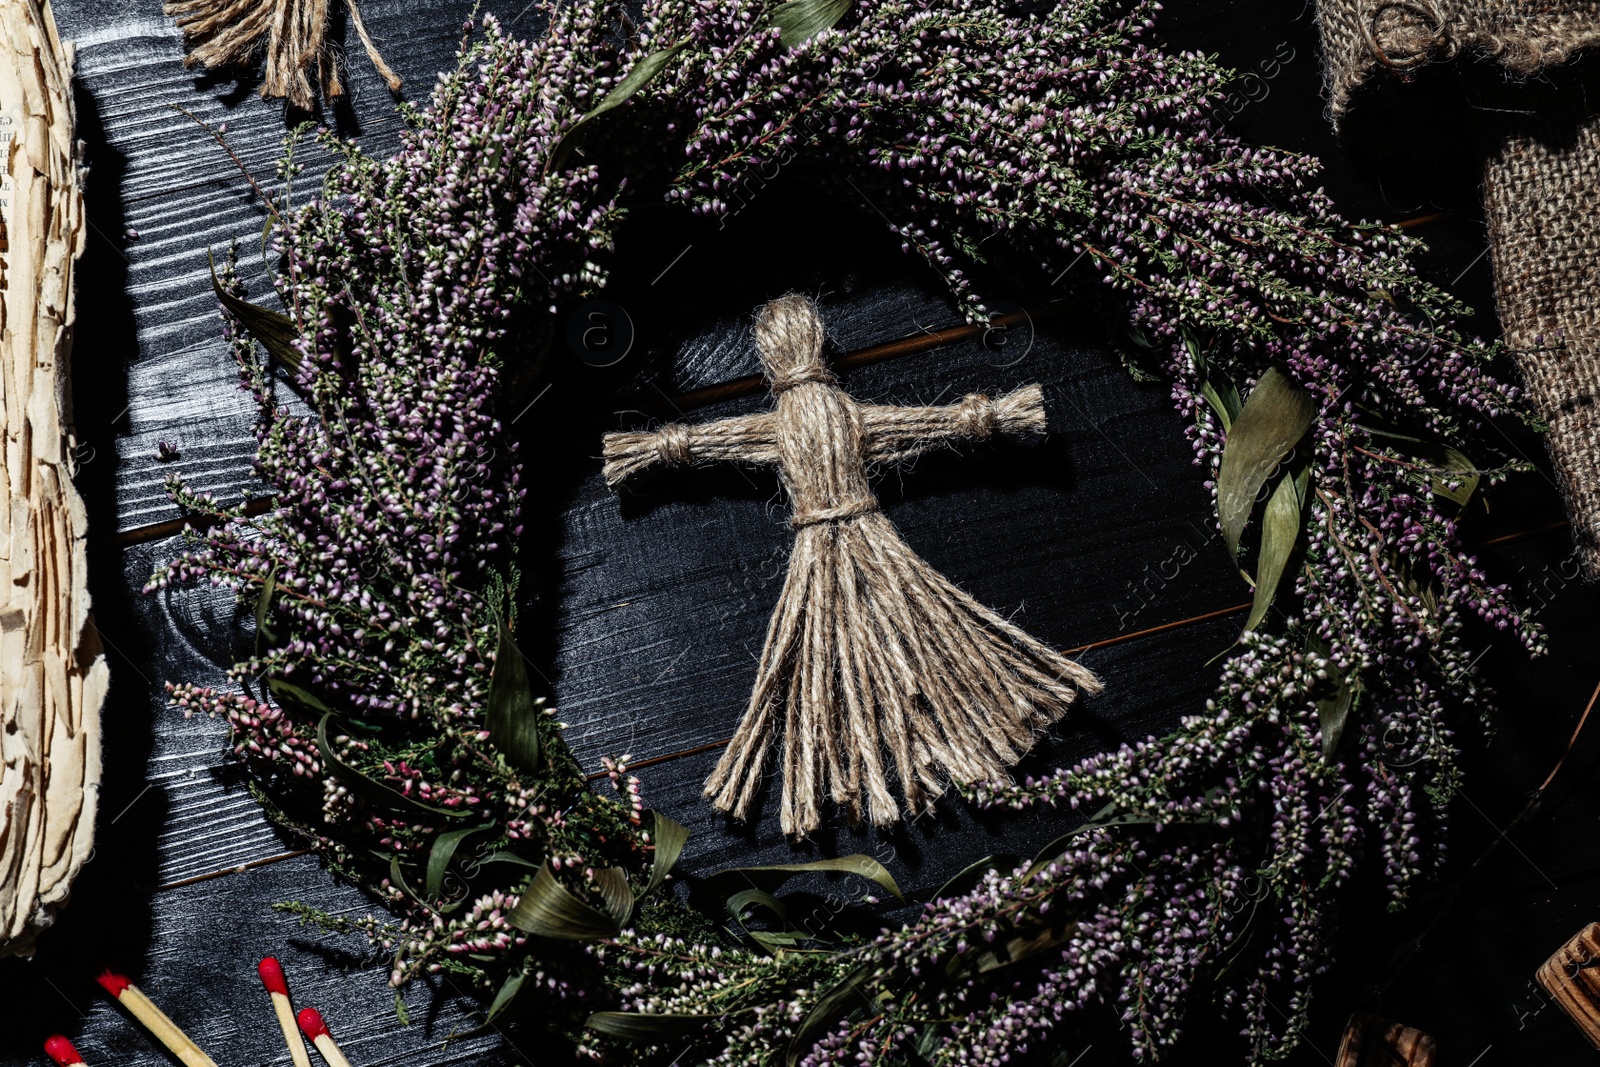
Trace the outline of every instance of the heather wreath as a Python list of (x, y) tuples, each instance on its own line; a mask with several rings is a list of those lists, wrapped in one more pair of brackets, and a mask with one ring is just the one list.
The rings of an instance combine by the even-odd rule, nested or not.
[[(251, 306), (226, 269), (219, 287), (244, 383), (259, 401), (257, 470), (273, 494), (264, 513), (222, 505), (173, 481), (174, 499), (208, 524), (150, 586), (210, 578), (256, 606), (258, 649), (225, 690), (173, 684), (175, 704), (224, 716), (273, 816), (307, 836), (334, 868), (382, 897), (391, 914), (355, 922), (307, 914), (391, 951), (395, 987), (440, 970), (468, 978), (491, 998), (490, 1018), (522, 1014), (598, 1055), (718, 1063), (994, 1063), (1046, 1057), (1091, 1004), (1114, 1006), (1136, 1057), (1159, 1061), (1215, 998), (1240, 1031), (1250, 1063), (1286, 1056), (1307, 1020), (1315, 978), (1330, 964), (1341, 901), (1359, 878), (1378, 881), (1398, 909), (1441, 869), (1459, 722), (1487, 707), (1461, 638), (1473, 619), (1539, 647), (1538, 633), (1460, 547), (1455, 520), (1475, 489), (1512, 469), (1473, 467), (1466, 441), (1489, 418), (1523, 413), (1517, 393), (1491, 373), (1494, 351), (1451, 326), (1461, 309), (1414, 273), (1415, 243), (1392, 228), (1346, 223), (1317, 188), (1315, 160), (1240, 143), (1216, 116), (1227, 73), (1202, 55), (1166, 53), (1151, 41), (1154, 5), (1136, 0), (1069, 2), (1030, 12), (992, 3), (650, 1), (640, 13), (612, 3), (549, 5), (543, 34), (520, 42), (486, 18), (389, 160), (375, 160), (326, 133), (316, 139), (337, 161), (306, 205), (275, 204), (284, 318)], [(590, 790), (550, 711), (531, 698), (514, 645), (522, 459), (497, 405), (523, 378), (558, 305), (602, 289), (614, 233), (646, 198), (715, 218), (736, 210), (748, 182), (803, 154), (808, 178), (883, 206), (905, 248), (938, 272), (969, 319), (986, 319), (974, 268), (994, 248), (1048, 277), (1080, 255), (1105, 284), (1093, 304), (1142, 365), (1163, 375), (1188, 422), (1200, 476), (1216, 489), (1221, 532), (1258, 588), (1248, 630), (1222, 665), (1215, 697), (1171, 732), (1026, 782), (961, 783), (969, 802), (994, 809), (1056, 806), (1069, 833), (1029, 865), (972, 870), (905, 923), (866, 938), (705, 916), (661, 883), (683, 843), (680, 826), (647, 809), (625, 758), (606, 764), (611, 789)], [(269, 359), (283, 362), (314, 414), (295, 415), (274, 396)], [(747, 920), (763, 901), (746, 896), (730, 909)]]

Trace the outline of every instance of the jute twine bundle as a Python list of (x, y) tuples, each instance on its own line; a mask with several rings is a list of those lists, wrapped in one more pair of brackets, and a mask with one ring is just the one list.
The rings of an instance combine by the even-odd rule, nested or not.
[[(1600, 303), (1595, 287), (1600, 274), (1600, 117), (1580, 86), (1563, 89), (1535, 78), (1524, 85), (1479, 85), (1475, 92), (1491, 96), (1475, 114), (1483, 163), (1483, 192), (1501, 327), (1533, 403), (1550, 428), (1547, 443), (1571, 515), (1578, 557), (1590, 578), (1600, 577)], [(1319, 0), (1318, 14), (1325, 48), (1331, 111), (1336, 122), (1347, 113), (1351, 93), (1370, 73), (1385, 69), (1402, 77), (1422, 64), (1468, 52), (1493, 56), (1511, 75), (1532, 75), (1600, 42), (1600, 2), (1581, 0)]]
[[(185, 66), (212, 69), (241, 65), (253, 60), (258, 51), (264, 52), (264, 80), (259, 93), (263, 97), (286, 98), (293, 106), (309, 111), (316, 102), (310, 73), (313, 67), (324, 97), (331, 100), (345, 94), (339, 71), (339, 58), (326, 36), (330, 19), (329, 0), (168, 0), (163, 11), (182, 29), (192, 49), (185, 59)], [(356, 0), (345, 0), (350, 19), (369, 57), (391, 91), (398, 91), (403, 82), (385, 62), (363, 23)]]
[(73, 442), (67, 426), (74, 260), (83, 248), (84, 222), (71, 104), (71, 53), (57, 37), (49, 5), (38, 0), (9, 0), (0, 6), (0, 112), (7, 120), (0, 132), (12, 135), (0, 145), (10, 186), (2, 212), (6, 237), (0, 244), (0, 587), (0, 955), (29, 954), (38, 933), (49, 925), (91, 849), (100, 778), (100, 713), (109, 675), (88, 609), (85, 510), (69, 479)]
[(1029, 749), (1040, 731), (1062, 716), (1079, 692), (1100, 690), (1099, 679), (978, 603), (911, 551), (882, 512), (868, 481), (868, 467), (901, 461), (956, 441), (1046, 430), (1041, 388), (1032, 385), (995, 400), (974, 394), (949, 407), (897, 407), (859, 404), (839, 387), (822, 356), (824, 331), (815, 307), (804, 297), (786, 296), (764, 307), (757, 316), (756, 339), (776, 409), (701, 425), (672, 424), (652, 432), (612, 433), (604, 438), (605, 477), (612, 486), (649, 467), (729, 461), (777, 466), (791, 504), (795, 539), (784, 587), (769, 626), (754, 689), (735, 737), (705, 785), (715, 807), (747, 819), (759, 791), (767, 750), (783, 720), (781, 827), (789, 835), (804, 835), (820, 826), (823, 801), (830, 798), (855, 822), (892, 825), (902, 814), (888, 784), (893, 771), (912, 817), (926, 810), (950, 781), (998, 780)]

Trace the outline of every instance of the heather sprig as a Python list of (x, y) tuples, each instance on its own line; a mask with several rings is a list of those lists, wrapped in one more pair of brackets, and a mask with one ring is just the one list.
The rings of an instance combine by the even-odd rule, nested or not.
[[(392, 983), (449, 970), (494, 991), (538, 990), (541, 1019), (602, 1056), (620, 1039), (582, 1024), (595, 1009), (662, 1017), (674, 1040), (627, 1054), (670, 1061), (689, 1040), (707, 1063), (771, 1063), (797, 1042), (808, 1063), (1008, 1063), (1048, 1048), (1090, 1004), (1113, 1004), (1138, 1057), (1158, 1061), (1213, 993), (1259, 1063), (1288, 1054), (1336, 942), (1340, 901), (1357, 877), (1380, 878), (1397, 909), (1441, 869), (1460, 718), (1487, 707), (1462, 638), (1472, 619), (1539, 647), (1538, 632), (1459, 544), (1460, 501), (1516, 468), (1463, 462), (1484, 420), (1524, 413), (1516, 391), (1493, 375), (1494, 351), (1452, 325), (1461, 308), (1414, 273), (1416, 242), (1391, 228), (1347, 223), (1316, 185), (1315, 160), (1240, 143), (1215, 116), (1226, 73), (1205, 56), (1166, 53), (1152, 42), (1154, 6), (1141, 0), (1071, 0), (1034, 15), (983, 0), (859, 4), (832, 30), (786, 45), (763, 3), (653, 0), (636, 20), (619, 3), (544, 4), (544, 35), (518, 42), (489, 19), (386, 161), (319, 132), (336, 163), (308, 203), (291, 206), (294, 156), (280, 178), (277, 291), (299, 335), (283, 361), (312, 414), (291, 414), (247, 325), (224, 316), (259, 417), (257, 471), (273, 492), (270, 511), (255, 516), (170, 481), (177, 503), (214, 523), (150, 587), (209, 577), (258, 607), (258, 654), (233, 669), (231, 690), (173, 685), (173, 703), (227, 717), (236, 754), (256, 770), (281, 822), (307, 835), (337, 869), (376, 892), (399, 918), (350, 923), (305, 913), (393, 953)], [(1169, 382), (1203, 477), (1215, 486), (1233, 415), (1218, 389), (1248, 395), (1272, 367), (1312, 401), (1316, 414), (1295, 453), (1306, 484), (1297, 561), (1264, 625), (1243, 636), (1222, 667), (1215, 697), (1172, 730), (1029, 781), (960, 783), (973, 804), (1000, 809), (1053, 806), (1081, 812), (1081, 829), (1032, 863), (987, 874), (872, 939), (805, 940), (771, 952), (670, 900), (647, 897), (620, 932), (555, 947), (513, 921), (535, 867), (549, 868), (579, 899), (600, 904), (599, 870), (617, 867), (641, 890), (657, 843), (627, 756), (605, 765), (614, 795), (591, 791), (546, 710), (537, 767), (519, 766), (486, 727), (490, 680), (515, 605), (517, 520), (526, 486), (517, 442), (496, 412), (562, 303), (603, 287), (614, 235), (634, 205), (661, 200), (724, 219), (788, 166), (875, 220), (878, 211), (976, 322), (986, 318), (973, 268), (992, 254), (1098, 287), (1092, 302)], [(594, 113), (651, 56), (660, 70), (619, 105)], [(484, 828), (452, 844), (439, 885), (422, 881), (446, 840), (470, 825)]]

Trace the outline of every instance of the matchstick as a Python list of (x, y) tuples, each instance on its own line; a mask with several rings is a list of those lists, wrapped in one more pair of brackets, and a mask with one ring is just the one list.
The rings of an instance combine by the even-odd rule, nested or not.
[(217, 1067), (214, 1061), (208, 1056), (168, 1017), (141, 991), (125, 977), (106, 969), (97, 978), (99, 984), (157, 1039), (164, 1045), (187, 1067)]
[(297, 1028), (284, 973), (279, 961), (269, 956), (261, 960), (258, 966), (258, 973), (264, 986), (270, 994), (273, 1006), (295, 1067), (311, 1067), (310, 1060), (303, 1041)]
[(350, 1063), (343, 1054), (333, 1039), (319, 1012), (314, 1008), (307, 1007), (299, 1012), (298, 1021), (300, 1028), (318, 1049), (330, 1067), (351, 1067)]
[(61, 1067), (73, 1067), (84, 1064), (83, 1059), (70, 1041), (65, 1036), (57, 1034), (47, 1038), (44, 1043), (44, 1047), (48, 1055)]

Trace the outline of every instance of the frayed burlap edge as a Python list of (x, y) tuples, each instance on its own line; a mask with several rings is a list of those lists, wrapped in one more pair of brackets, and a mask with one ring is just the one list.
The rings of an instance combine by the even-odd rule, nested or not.
[(1426, 64), (1470, 53), (1493, 58), (1510, 73), (1522, 77), (1564, 62), (1579, 50), (1600, 44), (1600, 3), (1567, 3), (1533, 0), (1319, 0), (1317, 17), (1324, 47), (1325, 77), (1331, 119), (1338, 125), (1347, 110), (1353, 92), (1379, 70), (1403, 77)]

